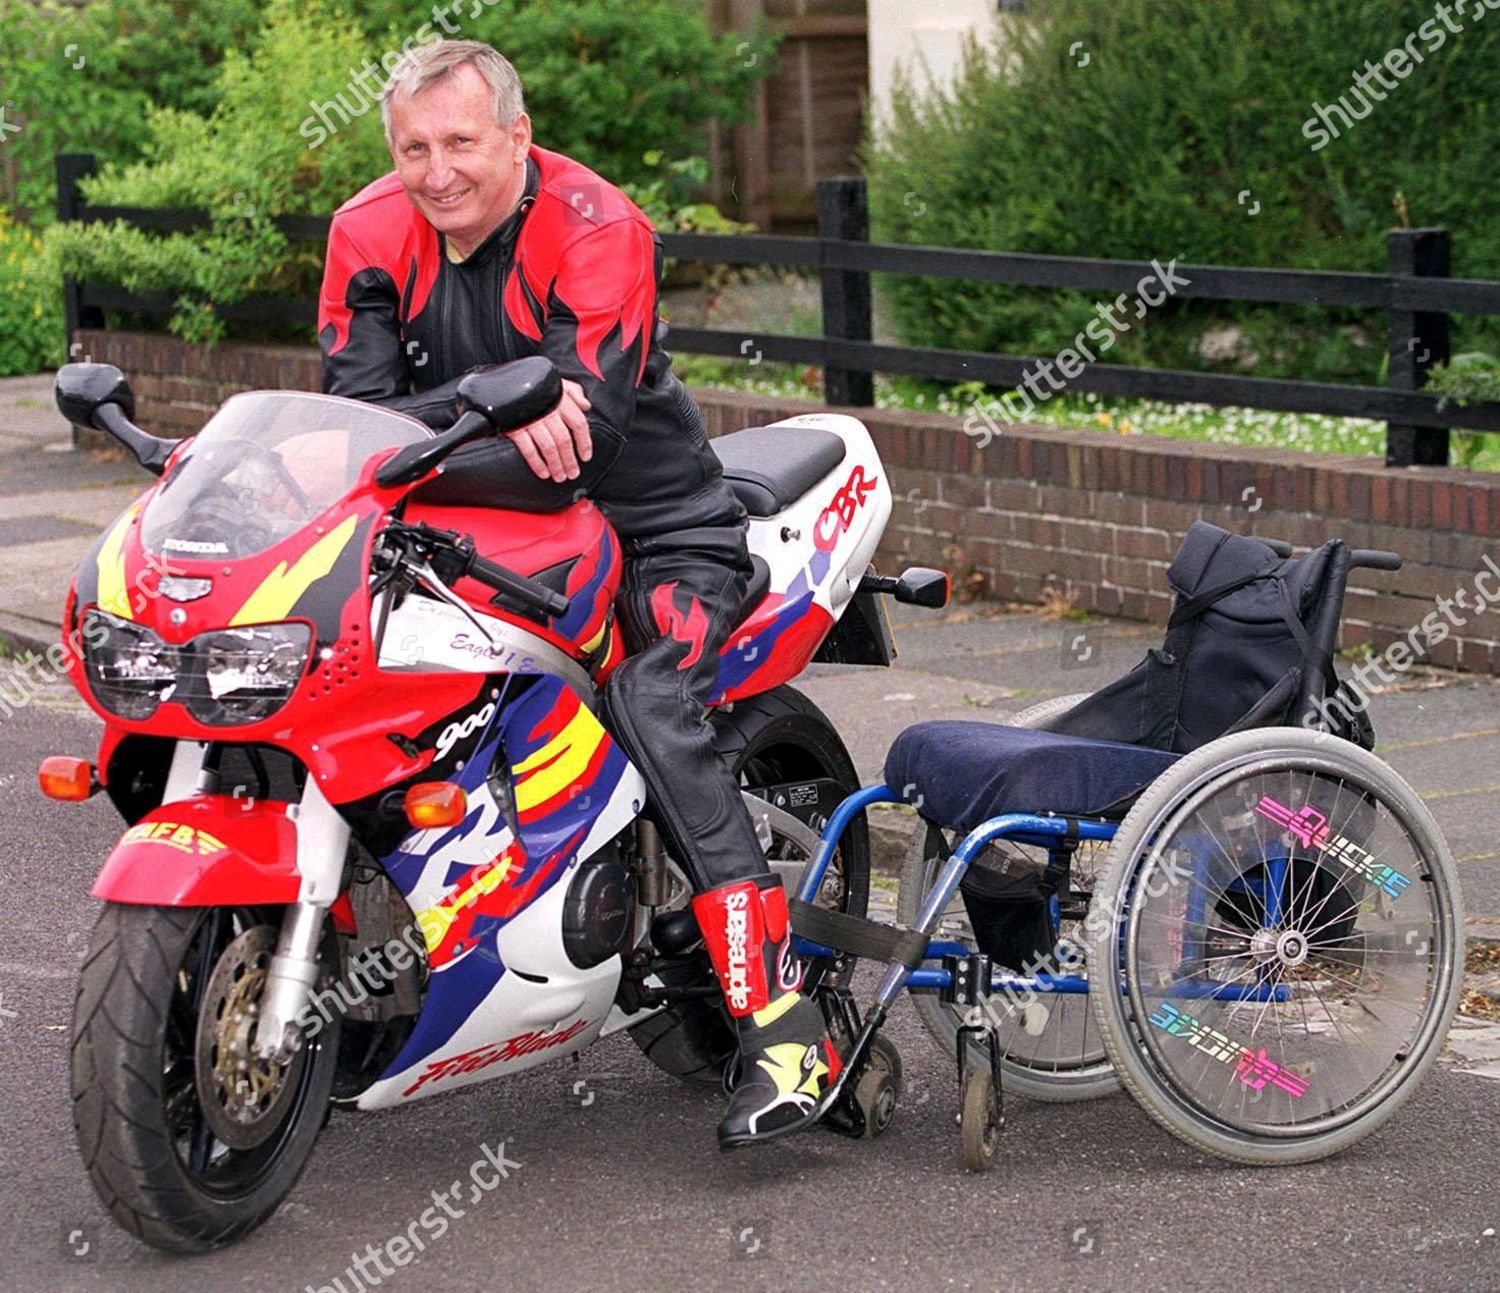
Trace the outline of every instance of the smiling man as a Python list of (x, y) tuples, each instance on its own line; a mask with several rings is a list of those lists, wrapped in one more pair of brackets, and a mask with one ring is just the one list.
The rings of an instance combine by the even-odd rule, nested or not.
[(740, 1038), (742, 1074), (719, 1132), (722, 1146), (742, 1144), (803, 1125), (839, 1064), (816, 1005), (801, 994), (784, 893), (768, 867), (735, 779), (717, 753), (704, 705), (715, 688), (720, 651), (739, 614), (751, 573), (744, 514), (707, 442), (702, 417), (659, 344), (657, 311), (662, 249), (648, 218), (618, 189), (575, 161), (533, 146), (518, 74), (495, 50), (475, 41), (418, 46), (397, 65), (381, 99), (394, 171), (363, 189), (336, 213), (330, 233), (319, 319), (324, 391), (407, 411), (438, 429), (454, 421), (457, 380), (474, 367), (541, 354), (557, 364), (566, 390), (558, 409), (533, 425), (457, 451), (421, 497), (436, 503), (555, 510), (586, 493), (622, 537), (626, 564), (617, 607), (630, 656), (611, 675), (604, 702), (609, 724), (647, 780), (656, 818), (698, 892), (692, 906)]

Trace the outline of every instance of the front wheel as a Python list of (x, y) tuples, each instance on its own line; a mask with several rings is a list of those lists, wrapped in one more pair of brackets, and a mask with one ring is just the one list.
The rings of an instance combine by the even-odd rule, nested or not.
[(338, 1017), (306, 1040), (286, 1066), (257, 1060), (249, 1050), (256, 1010), (279, 929), (279, 909), (166, 908), (108, 903), (95, 926), (78, 987), (72, 1030), (71, 1088), (75, 1129), (90, 1180), (120, 1226), (152, 1246), (175, 1252), (200, 1252), (240, 1238), (269, 1217), (288, 1194), (309, 1157), (327, 1108), (336, 1065)]

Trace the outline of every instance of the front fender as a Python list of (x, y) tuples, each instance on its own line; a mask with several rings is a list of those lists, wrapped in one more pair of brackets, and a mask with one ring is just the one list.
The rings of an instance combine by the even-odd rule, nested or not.
[(94, 897), (120, 903), (189, 907), (202, 906), (291, 904), (298, 901), (303, 881), (298, 869), (297, 827), (284, 802), (205, 795), (166, 804), (149, 811), (127, 830), (106, 861), (91, 891)]

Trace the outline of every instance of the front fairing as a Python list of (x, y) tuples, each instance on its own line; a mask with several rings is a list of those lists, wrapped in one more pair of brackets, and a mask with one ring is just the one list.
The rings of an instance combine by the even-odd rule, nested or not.
[[(369, 584), (371, 552), (381, 520), (407, 490), (379, 488), (374, 472), (392, 453), (431, 434), (416, 420), (353, 401), (299, 393), (253, 393), (231, 399), (198, 437), (176, 450), (161, 481), (107, 529), (78, 571), (65, 622), (72, 682), (112, 729), (177, 739), (275, 744), (296, 754), (335, 801), (364, 793), (367, 774), (389, 777), (389, 756), (372, 762), (372, 753), (404, 758), (385, 735), (421, 726), (434, 698), (431, 689), (396, 695), (376, 687)], [(180, 699), (167, 698), (144, 720), (125, 719), (99, 702), (82, 661), (90, 608), (153, 631), (171, 646), (184, 646), (205, 633), (242, 626), (301, 622), (309, 627), (311, 640), (306, 669), (287, 702), (265, 719), (224, 725), (199, 722)], [(476, 689), (476, 679), (434, 680), (459, 705)]]

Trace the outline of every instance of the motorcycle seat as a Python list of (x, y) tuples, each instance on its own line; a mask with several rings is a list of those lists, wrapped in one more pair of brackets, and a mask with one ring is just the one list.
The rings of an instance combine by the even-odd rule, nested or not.
[(724, 469), (723, 475), (752, 518), (769, 518), (795, 502), (842, 462), (848, 449), (844, 439), (833, 432), (816, 428), (780, 427), (751, 427), (716, 438), (711, 444)]

